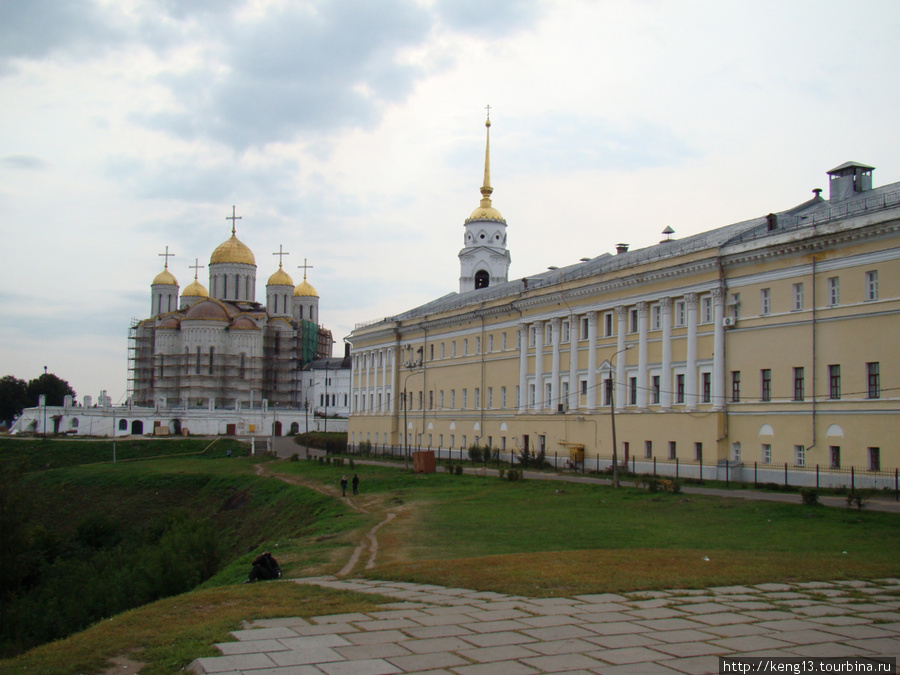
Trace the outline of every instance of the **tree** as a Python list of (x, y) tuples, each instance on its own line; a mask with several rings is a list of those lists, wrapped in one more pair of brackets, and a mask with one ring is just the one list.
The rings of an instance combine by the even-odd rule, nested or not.
[(27, 399), (26, 394), (26, 382), (10, 375), (7, 375), (0, 378), (0, 421), (10, 427), (13, 420), (20, 415), (26, 404)]
[(68, 382), (52, 374), (44, 373), (39, 377), (28, 382), (26, 389), (26, 407), (35, 407), (39, 405), (39, 399), (40, 395), (45, 395), (46, 399), (46, 405), (51, 406), (59, 406), (63, 405), (65, 396), (70, 395), (74, 398), (76, 393), (71, 387)]

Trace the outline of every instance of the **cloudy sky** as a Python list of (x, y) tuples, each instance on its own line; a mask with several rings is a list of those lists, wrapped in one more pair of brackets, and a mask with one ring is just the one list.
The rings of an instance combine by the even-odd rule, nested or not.
[(257, 255), (259, 301), (283, 244), (286, 269), (299, 283), (304, 257), (314, 266), (308, 277), (321, 296), (321, 320), (340, 344), (355, 324), (391, 315), (457, 289), (464, 220), (478, 204), (483, 165), (485, 105), (490, 104), (493, 203), (507, 219), (512, 279), (611, 251), (619, 240), (638, 247), (654, 244), (668, 225), (682, 236), (791, 207), (826, 185), (826, 171), (850, 159), (873, 165), (875, 185), (900, 181), (900, 39), (900, 3), (892, 0), (159, 0), (0, 0), (0, 284), (0, 373), (31, 380), (47, 369), (72, 383), (80, 398), (107, 389), (117, 402), (127, 391), (127, 327), (150, 313), (150, 282), (162, 268), (165, 247), (176, 254), (169, 266), (183, 288), (192, 280), (194, 259), (206, 266), (214, 248), (229, 237), (232, 204), (238, 208), (238, 235)]

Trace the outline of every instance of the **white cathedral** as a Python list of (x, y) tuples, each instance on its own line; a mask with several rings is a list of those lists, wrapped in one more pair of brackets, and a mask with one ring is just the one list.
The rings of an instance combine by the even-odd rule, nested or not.
[(315, 359), (331, 356), (332, 333), (318, 325), (319, 296), (306, 277), (307, 264), (303, 264), (304, 280), (297, 286), (283, 267), (284, 252), (279, 249), (279, 267), (267, 280), (265, 306), (256, 301), (257, 264), (253, 252), (236, 235), (234, 223), (239, 218), (232, 213), (232, 236), (213, 251), (209, 261), (209, 291), (196, 279), (199, 265), (195, 265), (195, 279), (180, 294), (177, 280), (168, 269), (168, 249), (164, 268), (151, 283), (151, 317), (133, 324), (130, 336), (130, 359), (131, 395), (135, 405), (165, 408), (247, 409), (259, 406), (262, 401), (284, 408), (303, 407), (305, 400), (301, 385), (300, 370)]
[[(208, 264), (209, 290), (198, 280), (199, 262), (192, 266), (195, 278), (179, 293), (179, 283), (168, 267), (171, 254), (166, 247), (164, 267), (150, 284), (150, 317), (132, 322), (129, 333), (129, 386), (126, 406), (115, 407), (104, 391), (95, 406), (88, 395), (79, 406), (69, 396), (63, 406), (28, 408), (13, 427), (18, 432), (67, 433), (81, 435), (203, 434), (279, 435), (323, 428), (316, 415), (347, 417), (349, 410), (349, 359), (332, 359), (332, 332), (319, 325), (319, 295), (307, 279), (308, 266), (304, 259), (302, 280), (297, 286), (283, 267), (284, 251), (279, 246), (279, 266), (266, 282), (265, 305), (256, 301), (257, 265), (253, 251), (237, 237), (233, 208), (231, 237), (214, 249)], [(347, 422), (331, 421), (330, 430), (345, 430)]]

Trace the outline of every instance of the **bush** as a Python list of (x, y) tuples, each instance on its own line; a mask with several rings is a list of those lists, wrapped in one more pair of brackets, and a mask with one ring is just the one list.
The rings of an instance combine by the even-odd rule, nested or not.
[(459, 476), (463, 474), (463, 467), (461, 464), (457, 464), (454, 469), (455, 475)]
[(289, 461), (294, 462), (295, 462), (299, 461), (299, 454), (297, 453), (293, 453), (290, 457)]
[(818, 505), (819, 501), (818, 499), (819, 495), (817, 490), (813, 488), (802, 488), (800, 491), (802, 502), (805, 505), (811, 506)]
[(470, 460), (473, 464), (481, 462), (483, 454), (482, 449), (479, 445), (474, 444), (468, 448), (468, 455)]
[(506, 473), (507, 480), (511, 482), (515, 482), (523, 479), (524, 477), (522, 471), (514, 469), (509, 469)]
[(858, 510), (862, 510), (867, 504), (866, 494), (859, 490), (852, 490), (845, 497), (848, 507), (855, 505)]

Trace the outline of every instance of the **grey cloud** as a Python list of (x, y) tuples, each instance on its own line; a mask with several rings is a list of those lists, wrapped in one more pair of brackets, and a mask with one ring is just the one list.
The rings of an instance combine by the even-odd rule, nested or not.
[(108, 41), (117, 33), (95, 3), (76, 0), (0, 0), (0, 62), (17, 58), (41, 58), (58, 49), (89, 46)]
[(491, 36), (500, 36), (509, 34), (533, 24), (539, 14), (538, 0), (438, 0), (435, 5), (435, 11), (451, 29), (460, 32)]
[(49, 162), (37, 156), (31, 155), (9, 155), (0, 158), (0, 164), (11, 169), (30, 170), (46, 170), (52, 166)]
[[(182, 111), (143, 117), (145, 124), (186, 138), (207, 137), (238, 148), (293, 138), (298, 133), (315, 131), (324, 133), (349, 126), (369, 126), (378, 119), (378, 105), (401, 99), (410, 91), (419, 73), (416, 68), (396, 62), (397, 51), (423, 41), (431, 30), (431, 16), (411, 0), (387, 0), (377, 3), (355, 0), (344, 2), (321, 2), (301, 8), (291, 5), (274, 10), (254, 23), (234, 25), (223, 39), (224, 62), (209, 65), (209, 71), (197, 71), (163, 80), (183, 103)], [(219, 66), (227, 65), (226, 74), (220, 74)]]

